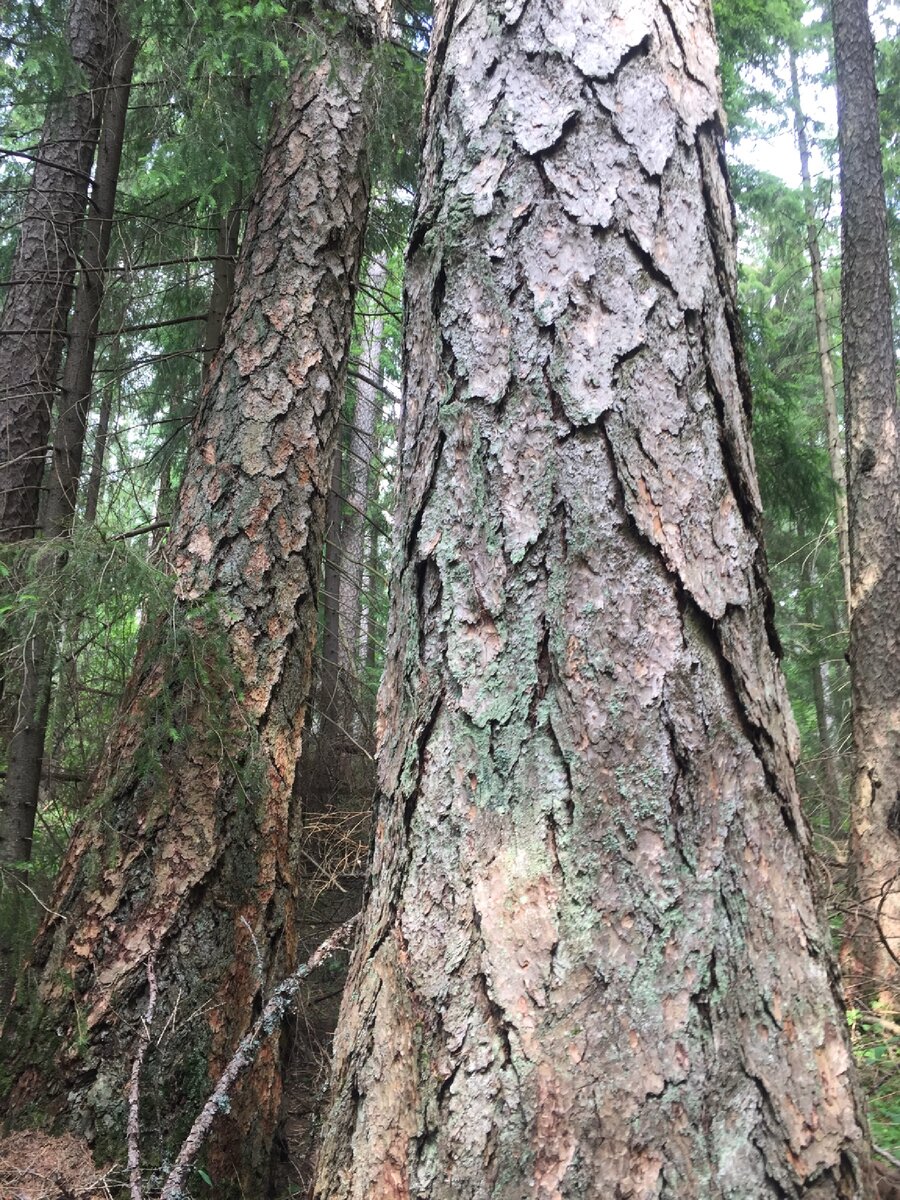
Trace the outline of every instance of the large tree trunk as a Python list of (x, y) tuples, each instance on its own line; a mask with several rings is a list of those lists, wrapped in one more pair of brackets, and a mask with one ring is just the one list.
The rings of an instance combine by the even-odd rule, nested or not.
[(900, 634), (896, 620), (900, 605), (900, 423), (898, 419), (885, 204), (874, 71), (874, 46), (865, 0), (833, 0), (842, 196), (842, 313), (844, 388), (852, 589), (850, 653), (855, 771), (851, 802), (850, 863), (860, 917), (851, 936), (849, 957), (858, 965), (867, 986), (900, 1003), (900, 659)]
[(400, 544), (405, 551), (393, 604), (381, 717), (380, 790), (370, 890), (336, 1035), (336, 1074), (315, 1189), (320, 1200), (396, 1197), (447, 1200), (599, 1198), (863, 1198), (866, 1144), (827, 933), (815, 911), (794, 774), (796, 735), (776, 658), (748, 424), (749, 393), (736, 318), (732, 214), (724, 172), (714, 36), (706, 3), (452, 3), (437, 8), (426, 108), (425, 164), (409, 262)]
[(792, 90), (791, 95), (800, 162), (808, 250), (814, 305), (814, 316), (829, 458), (834, 494), (838, 553), (844, 588), (845, 604), (849, 615), (851, 593), (846, 476), (831, 349), (823, 271), (810, 167), (810, 155), (800, 89), (796, 53), (791, 49), (789, 57)]
[(0, 541), (17, 542), (32, 537), (38, 521), (39, 496), (79, 241), (115, 37), (116, 4), (111, 0), (71, 0), (66, 32), (74, 61), (84, 70), (88, 89), (52, 107), (45, 121), (21, 224), (20, 237), (0, 324)]
[[(374, 25), (359, 17), (329, 39), (329, 60), (299, 68), (268, 146), (250, 217), (229, 323), (201, 400), (167, 550), (175, 591), (147, 628), (121, 715), (111, 734), (92, 790), (94, 813), (77, 830), (33, 953), (34, 987), (20, 989), (6, 1032), (7, 1115), (22, 1121), (34, 1108), (46, 1122), (86, 1132), (100, 1161), (120, 1154), (125, 1134), (124, 1091), (145, 996), (144, 963), (157, 955), (159, 1040), (144, 1085), (149, 1164), (173, 1153), (213, 1078), (250, 1024), (261, 995), (291, 964), (296, 949), (292, 788), (309, 689), (325, 501), (343, 388), (368, 198), (366, 146), (373, 99), (367, 93)], [(209, 1162), (223, 1196), (230, 1180), (256, 1195), (279, 1108), (278, 1048), (269, 1044), (234, 1102), (231, 1127)]]

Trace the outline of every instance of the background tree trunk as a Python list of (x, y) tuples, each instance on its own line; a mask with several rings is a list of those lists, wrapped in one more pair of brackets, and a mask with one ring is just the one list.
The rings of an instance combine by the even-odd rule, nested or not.
[(239, 200), (221, 215), (218, 221), (216, 255), (213, 267), (213, 283), (204, 336), (204, 365), (207, 371), (221, 343), (225, 318), (234, 294), (236, 260), (240, 244), (241, 209)]
[(342, 497), (343, 493), (343, 439), (339, 438), (334, 454), (327, 502), (322, 604), (323, 621), (317, 707), (322, 723), (320, 733), (323, 746), (336, 744), (340, 737), (344, 707), (342, 701), (344, 682), (341, 667), (341, 600), (343, 587)]
[(380, 362), (384, 336), (383, 293), (386, 277), (386, 266), (382, 260), (373, 258), (367, 279), (368, 290), (374, 300), (374, 307), (365, 320), (359, 370), (356, 380), (356, 401), (348, 446), (346, 495), (347, 505), (342, 528), (344, 575), (341, 610), (342, 627), (341, 650), (347, 682), (348, 702), (344, 719), (349, 732), (359, 732), (358, 718), (362, 687), (360, 650), (365, 568), (365, 541), (369, 487), (377, 420), (380, 412)]
[[(97, 332), (106, 278), (107, 262), (131, 81), (138, 43), (120, 29), (116, 40), (109, 85), (104, 98), (104, 114), (89, 214), (84, 224), (80, 256), (80, 278), (69, 335), (42, 530), (48, 543), (69, 536), (74, 516), (92, 384)], [(26, 637), (21, 654), (21, 672), (6, 757), (7, 768), (0, 814), (0, 873), (12, 890), (0, 933), (0, 1008), (9, 1001), (22, 933), (23, 886), (27, 881), (41, 780), (56, 651), (53, 582), (65, 562), (66, 550), (59, 545), (43, 549), (36, 565), (36, 587), (45, 600)]]
[[(202, 396), (167, 550), (175, 591), (147, 623), (130, 687), (91, 790), (95, 813), (80, 825), (62, 868), (54, 899), (33, 951), (34, 987), (20, 989), (5, 1034), (6, 1115), (21, 1122), (39, 1110), (44, 1122), (87, 1133), (99, 1162), (120, 1154), (125, 1134), (124, 1096), (137, 1023), (145, 1002), (144, 960), (155, 948), (160, 991), (159, 1032), (145, 1087), (148, 1166), (177, 1146), (206, 1091), (253, 1018), (262, 993), (292, 965), (296, 944), (291, 792), (309, 689), (325, 499), (343, 387), (368, 199), (366, 145), (373, 100), (367, 92), (373, 25), (359, 17), (329, 39), (329, 60), (299, 68), (267, 149), (250, 217), (226, 337)], [(219, 1195), (257, 1187), (266, 1167), (279, 1101), (278, 1046), (267, 1045), (233, 1105), (233, 1121), (209, 1159)]]
[(736, 314), (732, 213), (724, 172), (712, 17), (705, 3), (590, 4), (442, 2), (436, 13), (426, 106), (425, 166), (409, 261), (399, 543), (405, 551), (393, 604), (380, 719), (380, 795), (368, 900), (337, 1029), (334, 1094), (315, 1183), (319, 1200), (382, 1197), (477, 1200), (588, 1198), (863, 1198), (866, 1142), (827, 935), (815, 912), (794, 772), (796, 737), (775, 650), (748, 423), (749, 398)]
[(807, 244), (813, 293), (815, 323), (829, 459), (835, 499), (835, 512), (839, 559), (844, 586), (845, 602), (849, 618), (851, 590), (846, 478), (830, 340), (823, 273), (810, 168), (810, 156), (800, 90), (796, 53), (791, 49), (789, 56), (791, 79), (791, 96), (801, 169), (802, 189), (806, 222)]
[(45, 121), (21, 224), (20, 237), (0, 324), (0, 541), (15, 542), (33, 537), (38, 517), (40, 486), (47, 449), (51, 415), (70, 301), (79, 240), (115, 40), (116, 6), (111, 0), (71, 0), (66, 32), (73, 58), (86, 75), (87, 89), (52, 107)]
[(850, 654), (855, 772), (851, 800), (850, 866), (859, 915), (848, 944), (848, 963), (857, 965), (868, 982), (896, 1007), (900, 1002), (900, 687), (900, 632), (896, 621), (900, 605), (900, 423), (898, 419), (885, 202), (874, 69), (874, 47), (865, 0), (834, 0), (832, 7), (837, 81), (842, 205), (842, 313), (844, 388), (852, 590)]

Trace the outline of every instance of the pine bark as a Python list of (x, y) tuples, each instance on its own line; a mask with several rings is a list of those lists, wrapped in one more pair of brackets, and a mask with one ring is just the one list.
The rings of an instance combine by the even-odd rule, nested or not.
[(68, 41), (74, 61), (84, 72), (87, 88), (50, 109), (43, 128), (36, 162), (23, 213), (19, 240), (0, 324), (0, 541), (17, 542), (33, 537), (38, 521), (40, 486), (48, 444), (51, 416), (71, 297), (77, 253), (115, 39), (116, 5), (112, 0), (71, 0), (67, 24)]
[(832, 7), (837, 81), (842, 209), (842, 331), (852, 597), (850, 631), (850, 656), (855, 770), (851, 801), (850, 864), (860, 916), (849, 942), (849, 960), (859, 967), (864, 985), (896, 1004), (900, 999), (900, 691), (900, 632), (896, 621), (900, 605), (900, 422), (898, 418), (885, 201), (874, 68), (874, 44), (865, 0), (834, 0)]
[[(325, 501), (342, 396), (368, 200), (367, 163), (373, 21), (360, 16), (329, 35), (329, 60), (299, 67), (267, 148), (251, 212), (224, 342), (203, 391), (167, 548), (174, 588), (157, 619), (148, 620), (131, 683), (93, 784), (89, 815), (76, 832), (32, 955), (33, 986), (20, 989), (5, 1034), (6, 1118), (22, 1122), (39, 1113), (43, 1123), (84, 1132), (101, 1162), (120, 1155), (125, 1135), (125, 1086), (146, 997), (145, 959), (156, 951), (158, 1041), (147, 1062), (144, 1141), (147, 1167), (173, 1154), (216, 1075), (250, 1025), (264, 993), (293, 966), (296, 947), (292, 787), (309, 691)], [(258, 1195), (280, 1103), (278, 1047), (269, 1043), (243, 1085), (207, 1165), (222, 1196), (233, 1186)]]
[(842, 434), (839, 423), (834, 370), (832, 359), (823, 271), (811, 177), (809, 144), (806, 133), (806, 119), (803, 112), (796, 55), (792, 49), (789, 56), (792, 89), (791, 96), (800, 163), (808, 251), (814, 304), (814, 316), (829, 459), (834, 496), (839, 561), (843, 580), (846, 610), (849, 617), (851, 597), (850, 563), (846, 485)]
[(716, 52), (709, 6), (684, 0), (643, 4), (449, 1), (437, 5), (426, 101), (424, 166), (408, 264), (405, 408), (401, 462), (400, 570), (393, 601), (380, 719), (380, 791), (369, 893), (337, 1031), (334, 1091), (317, 1174), (317, 1200), (502, 1200), (864, 1197), (866, 1140), (827, 933), (815, 910), (794, 773), (797, 740), (777, 659), (748, 426), (749, 394), (736, 312), (732, 213), (723, 163)]

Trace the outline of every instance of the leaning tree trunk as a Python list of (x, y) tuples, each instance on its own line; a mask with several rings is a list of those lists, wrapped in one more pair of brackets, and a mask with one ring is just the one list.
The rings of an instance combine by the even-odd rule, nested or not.
[(590, 1198), (863, 1198), (866, 1143), (827, 933), (815, 910), (794, 772), (796, 737), (775, 649), (748, 422), (747, 377), (737, 324), (732, 213), (724, 171), (715, 46), (709, 5), (690, 3), (444, 3), (437, 7), (426, 109), (425, 167), (408, 268), (400, 565), (381, 700), (380, 797), (370, 891), (336, 1036), (336, 1076), (314, 1193), (322, 1200), (380, 1197), (479, 1200)]
[[(120, 1155), (125, 1135), (124, 1091), (145, 999), (144, 962), (156, 955), (158, 1037), (144, 1088), (155, 1159), (172, 1154), (214, 1077), (249, 1026), (262, 993), (291, 966), (295, 945), (291, 792), (309, 689), (325, 499), (342, 395), (368, 198), (366, 146), (373, 99), (366, 93), (374, 25), (359, 18), (329, 40), (330, 61), (300, 67), (267, 149), (250, 219), (225, 338), (202, 397), (168, 545), (175, 587), (157, 621), (148, 623), (122, 713), (109, 738), (92, 790), (93, 811), (75, 835), (33, 954), (34, 987), (19, 993), (6, 1029), (7, 1117), (22, 1121), (33, 1111), (46, 1123), (85, 1132), (101, 1161)], [(233, 1106), (232, 1124), (209, 1163), (224, 1195), (231, 1180), (253, 1193), (266, 1162), (279, 1102), (278, 1048), (268, 1045)]]
[(68, 40), (74, 62), (85, 71), (87, 89), (51, 107), (45, 122), (21, 223), (20, 236), (0, 324), (0, 542), (18, 542), (32, 537), (37, 526), (40, 484), (46, 454), (55, 387), (61, 357), (79, 241), (114, 43), (116, 6), (114, 0), (71, 0), (67, 25)]
[(842, 201), (842, 329), (852, 595), (850, 631), (850, 655), (855, 772), (851, 800), (850, 863), (859, 916), (851, 933), (848, 958), (859, 970), (862, 984), (896, 1005), (900, 1002), (900, 635), (896, 619), (900, 606), (900, 422), (898, 418), (885, 201), (874, 68), (874, 47), (865, 0), (833, 0)]

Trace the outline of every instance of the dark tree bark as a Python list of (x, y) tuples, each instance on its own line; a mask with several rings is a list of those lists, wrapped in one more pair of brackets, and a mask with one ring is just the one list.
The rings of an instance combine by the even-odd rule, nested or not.
[(84, 71), (87, 88), (50, 109), (42, 132), (39, 151), (22, 218), (20, 237), (0, 324), (0, 541), (16, 542), (33, 537), (38, 518), (40, 486), (48, 444), (51, 415), (66, 326), (81, 229), (115, 40), (116, 6), (113, 0), (71, 0), (67, 26), (68, 41), (75, 63)]
[(732, 214), (723, 163), (716, 53), (709, 5), (656, 0), (643, 4), (447, 1), (437, 6), (426, 103), (425, 162), (409, 260), (399, 545), (405, 550), (393, 602), (380, 721), (380, 792), (369, 893), (336, 1035), (335, 1087), (315, 1184), (318, 1199), (500, 1200), (627, 1197), (662, 1200), (864, 1198), (866, 1139), (827, 934), (815, 911), (794, 771), (797, 741), (775, 648), (748, 422), (747, 376), (736, 318)]
[(898, 418), (885, 205), (874, 69), (874, 46), (865, 0), (834, 0), (832, 7), (837, 81), (842, 207), (842, 329), (852, 597), (850, 631), (850, 658), (855, 769), (851, 800), (850, 863), (859, 916), (848, 943), (848, 962), (859, 968), (862, 984), (896, 1003), (900, 997), (900, 637), (896, 618), (900, 608), (900, 422)]
[[(105, 283), (110, 240), (132, 74), (138, 46), (123, 30), (118, 31), (107, 93), (89, 214), (82, 229), (79, 283), (69, 334), (43, 519), (43, 532), (48, 544), (35, 564), (38, 590), (48, 594), (65, 560), (67, 550), (56, 542), (69, 536), (74, 516), (92, 384), (97, 331)], [(5, 1005), (10, 996), (20, 934), (23, 884), (27, 881), (27, 864), (30, 860), (41, 781), (56, 648), (53, 605), (46, 600), (28, 633), (20, 654), (21, 671), (6, 759), (7, 769), (0, 812), (0, 873), (17, 894), (11, 897), (11, 910), (0, 933), (0, 1004)]]
[(90, 210), (83, 229), (78, 288), (70, 326), (65, 364), (61, 380), (59, 410), (55, 429), (44, 533), (49, 539), (69, 535), (75, 512), (92, 391), (94, 363), (100, 316), (108, 273), (108, 260), (131, 84), (138, 44), (123, 28), (119, 30), (100, 136)]
[(226, 314), (232, 302), (235, 282), (235, 268), (240, 242), (241, 208), (239, 201), (221, 215), (218, 222), (216, 252), (213, 268), (213, 282), (209, 309), (204, 336), (204, 366), (208, 370), (221, 343)]
[[(145, 998), (144, 963), (151, 950), (157, 953), (159, 1042), (149, 1060), (145, 1085), (148, 1164), (176, 1148), (211, 1082), (253, 1020), (261, 994), (291, 966), (296, 948), (292, 787), (309, 689), (325, 501), (342, 394), (368, 199), (366, 144), (373, 103), (368, 88), (374, 23), (362, 16), (330, 34), (328, 61), (299, 67), (267, 148), (236, 281), (236, 299), (194, 423), (185, 475), (167, 545), (175, 589), (159, 618), (148, 622), (130, 686), (90, 793), (95, 811), (77, 830), (33, 952), (33, 987), (19, 991), (5, 1034), (6, 1117), (22, 1122), (39, 1111), (44, 1123), (84, 1132), (102, 1161), (120, 1154), (125, 1136), (124, 1089)], [(279, 1107), (278, 1047), (268, 1044), (243, 1086), (209, 1164), (221, 1196), (233, 1185), (258, 1195)]]

